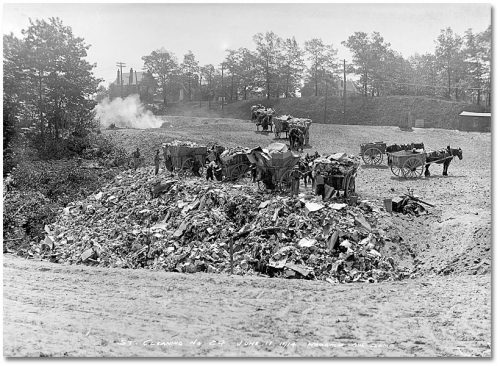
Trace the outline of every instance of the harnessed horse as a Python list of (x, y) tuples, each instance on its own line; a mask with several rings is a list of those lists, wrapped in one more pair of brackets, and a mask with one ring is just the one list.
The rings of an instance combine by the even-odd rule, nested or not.
[(289, 133), (289, 137), (290, 147), (292, 150), (294, 149), (303, 151), (304, 143), (304, 135), (302, 131), (300, 129), (296, 128), (292, 128)]
[(412, 143), (410, 144), (396, 144), (390, 145), (386, 147), (386, 151), (387, 153), (391, 153), (406, 150), (420, 149), (424, 149), (424, 143)]
[(463, 157), (461, 148), (455, 149), (450, 148), (450, 146), (448, 146), (444, 149), (428, 152), (426, 156), (425, 175), (426, 177), (430, 176), (429, 167), (431, 163), (443, 164), (443, 171), (442, 175), (447, 177), (448, 173), (448, 168), (452, 160), (456, 155), (462, 161)]

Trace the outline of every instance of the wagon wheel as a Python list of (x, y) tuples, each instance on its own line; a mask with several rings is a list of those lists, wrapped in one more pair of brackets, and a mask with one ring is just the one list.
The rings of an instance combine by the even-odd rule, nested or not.
[(238, 180), (241, 176), (243, 176), (248, 167), (246, 164), (239, 164), (235, 166), (228, 172), (228, 177), (227, 177), (230, 181), (234, 181)]
[(405, 163), (401, 169), (404, 177), (408, 179), (420, 177), (422, 175), (424, 168), (422, 163), (418, 158), (414, 157), (410, 157)]
[[(194, 162), (194, 158), (189, 158), (184, 161), (178, 174), (182, 177), (194, 176), (192, 170)], [(203, 176), (204, 172), (204, 169), (202, 165), (199, 170), (200, 175)]]
[(344, 197), (347, 199), (349, 199), (352, 194), (355, 193), (355, 177), (351, 176), (350, 176), (346, 185), (344, 192)]
[(290, 193), (291, 191), (291, 176), (290, 178), (291, 171), (289, 170), (290, 171), (286, 171), (282, 176), (279, 183), (279, 188), (281, 192), (286, 193)]
[(395, 165), (390, 165), (391, 170), (394, 175), (399, 176), (401, 175), (401, 169)]
[(372, 147), (365, 150), (362, 156), (363, 161), (368, 165), (377, 165), (381, 164), (383, 159), (382, 152), (377, 148)]
[(239, 173), (237, 177), (238, 180), (243, 184), (248, 184), (252, 183), (252, 176), (250, 168), (250, 166), (246, 164), (240, 164), (238, 167)]

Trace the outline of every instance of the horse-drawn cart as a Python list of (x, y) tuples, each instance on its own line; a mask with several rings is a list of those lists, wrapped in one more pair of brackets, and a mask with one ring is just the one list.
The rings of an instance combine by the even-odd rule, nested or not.
[(222, 163), (222, 169), (225, 180), (234, 181), (242, 179), (250, 180), (250, 167), (251, 163), (247, 155), (247, 149), (241, 148), (236, 148), (232, 149), (228, 149), (223, 151), (220, 156), (220, 160)]
[(291, 179), (290, 174), (295, 166), (300, 161), (300, 155), (288, 150), (285, 144), (277, 143), (273, 143), (265, 149), (259, 147), (251, 150), (247, 154), (249, 161), (257, 166), (258, 178), (257, 182), (259, 189), (263, 190), (268, 189), (284, 192), (289, 192), (291, 188)]
[(316, 176), (320, 173), (324, 178), (325, 184), (333, 188), (337, 191), (337, 196), (340, 196), (340, 191), (343, 191), (344, 200), (348, 200), (355, 193), (356, 185), (355, 181), (359, 164), (358, 160), (345, 154), (336, 154), (326, 157), (321, 157), (314, 160), (313, 167), (313, 175)]
[(368, 165), (381, 165), (383, 162), (383, 156), (386, 152), (386, 144), (383, 142), (376, 142), (372, 143), (365, 143), (360, 145), (360, 154), (364, 163)]
[(176, 140), (169, 144), (164, 144), (163, 147), (165, 153), (171, 156), (173, 168), (178, 170), (180, 175), (189, 175), (193, 173), (193, 168), (196, 163), (199, 167), (199, 172), (201, 176), (207, 156), (207, 147), (198, 145), (198, 144), (188, 141), (180, 141)]
[(389, 153), (387, 153), (388, 159), (388, 164), (393, 174), (397, 176), (403, 177), (407, 179), (420, 177), (424, 171), (426, 160), (426, 154), (425, 150), (406, 150)]

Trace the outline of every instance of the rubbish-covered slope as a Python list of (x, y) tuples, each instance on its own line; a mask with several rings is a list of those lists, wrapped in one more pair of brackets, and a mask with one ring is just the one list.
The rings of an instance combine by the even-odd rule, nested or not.
[(55, 223), (46, 228), (48, 234), (41, 246), (33, 249), (59, 263), (82, 263), (107, 267), (137, 268), (142, 267), (161, 270), (185, 272), (231, 272), (231, 245), (233, 252), (233, 270), (235, 274), (258, 273), (276, 276), (327, 280), (331, 282), (367, 281), (372, 282), (399, 279), (411, 275), (408, 268), (398, 267), (398, 257), (386, 252), (386, 247), (399, 246), (400, 239), (387, 220), (387, 214), (368, 202), (362, 202), (357, 208), (334, 202), (324, 203), (314, 196), (302, 193), (298, 198), (260, 192), (255, 185), (238, 185), (215, 183), (193, 178), (182, 181), (173, 176), (162, 180), (164, 191), (158, 198), (152, 198), (151, 188), (160, 181), (144, 169), (122, 173), (98, 193), (66, 207)]

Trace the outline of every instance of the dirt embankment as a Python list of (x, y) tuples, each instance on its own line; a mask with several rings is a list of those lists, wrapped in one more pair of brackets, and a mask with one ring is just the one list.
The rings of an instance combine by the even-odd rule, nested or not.
[(169, 114), (198, 117), (209, 116), (214, 118), (219, 117), (243, 119), (250, 119), (250, 107), (257, 104), (261, 104), (267, 107), (273, 107), (276, 111), (276, 115), (290, 114), (296, 117), (310, 118), (316, 123), (382, 126), (398, 126), (406, 122), (410, 111), (412, 120), (423, 119), (427, 125), (439, 128), (454, 129), (458, 128), (458, 116), (464, 110), (472, 112), (489, 112), (490, 108), (462, 102), (456, 102), (424, 97), (405, 96), (371, 97), (352, 96), (347, 98), (345, 116), (343, 112), (343, 100), (339, 97), (327, 97), (326, 120), (325, 119), (325, 97), (314, 97), (248, 100), (229, 103), (222, 109), (218, 106), (209, 110), (207, 102), (202, 103), (202, 107), (197, 103), (178, 104), (169, 110)]

